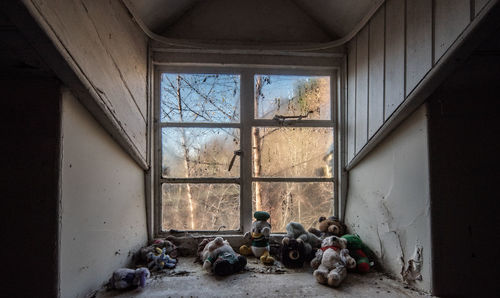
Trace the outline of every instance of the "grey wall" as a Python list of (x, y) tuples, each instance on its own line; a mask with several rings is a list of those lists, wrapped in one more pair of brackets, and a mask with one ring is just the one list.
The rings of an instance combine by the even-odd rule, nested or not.
[(491, 297), (497, 295), (500, 291), (498, 280), (498, 267), (500, 263), (495, 256), (500, 244), (500, 226), (498, 222), (500, 190), (498, 186), (500, 179), (500, 160), (498, 156), (500, 149), (500, 103), (499, 99), (500, 89), (500, 29), (489, 37), (473, 54), (460, 69), (446, 80), (431, 97), (429, 113), (429, 135), (431, 170), (432, 221), (435, 291), (435, 295), (450, 296)]
[(346, 156), (348, 164), (380, 130), (383, 124), (393, 117), (395, 112), (420, 84), (430, 71), (438, 65), (449, 49), (475, 19), (481, 19), (485, 14), (484, 8), (489, 1), (449, 0), (388, 0), (372, 18), (368, 24), (348, 43), (348, 85), (347, 110), (345, 122), (347, 129), (347, 145)]
[[(58, 195), (59, 181), (60, 113), (60, 91), (59, 84), (55, 79), (44, 78), (12, 77), (8, 79), (0, 78), (0, 87), (2, 106), (0, 113), (2, 120), (1, 132), (2, 142), (1, 150), (2, 172), (0, 180), (2, 187), (2, 250), (4, 257), (2, 264), (3, 279), (1, 296), (10, 297), (28, 296), (37, 297), (53, 297), (57, 296), (58, 280), (58, 260), (57, 255), (59, 231), (58, 226), (58, 212), (59, 206)], [(34, 275), (27, 274), (27, 270), (34, 270), (41, 273)]]
[(293, 1), (277, 0), (255, 0), (251, 1), (241, 0), (217, 0), (213, 1), (200, 1), (193, 9), (189, 11), (177, 22), (173, 24), (162, 34), (169, 37), (204, 40), (208, 38), (213, 41), (261, 42), (300, 42), (329, 41), (333, 38), (313, 19), (301, 10)]
[(62, 96), (62, 166), (61, 206), (60, 289), (62, 297), (82, 297), (103, 284), (115, 269), (127, 265), (135, 251), (147, 242), (145, 201), (144, 194), (144, 171), (112, 139), (69, 91), (65, 90)]
[(428, 155), (427, 140), (427, 126), (426, 107), (422, 106), (398, 128), (389, 135), (385, 141), (378, 146), (359, 164), (349, 172), (349, 183), (347, 203), (345, 213), (345, 220), (351, 232), (359, 234), (364, 242), (375, 252), (384, 270), (397, 278), (402, 279), (401, 272), (408, 267), (408, 260), (414, 257), (414, 253), (417, 248), (422, 248), (421, 269), (422, 281), (416, 281), (413, 286), (430, 292), (432, 283), (431, 266), (430, 207)]

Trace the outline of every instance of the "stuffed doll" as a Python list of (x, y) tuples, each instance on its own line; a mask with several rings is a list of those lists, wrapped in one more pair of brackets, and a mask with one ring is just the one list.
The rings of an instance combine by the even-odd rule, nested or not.
[(148, 266), (151, 270), (158, 270), (156, 271), (162, 270), (166, 268), (170, 269), (175, 267), (177, 262), (176, 259), (170, 258), (170, 257), (166, 252), (166, 248), (161, 249), (157, 247), (155, 253), (153, 252), (148, 253), (147, 257), (148, 263), (149, 261)]
[(111, 288), (120, 290), (131, 289), (139, 287), (139, 286), (143, 288), (145, 286), (147, 278), (149, 278), (150, 274), (149, 270), (146, 268), (139, 268), (134, 270), (126, 268), (121, 268), (116, 270), (115, 270), (110, 280), (109, 284)]
[(357, 271), (361, 273), (365, 273), (369, 271), (370, 267), (370, 261), (368, 257), (369, 254), (372, 254), (371, 250), (364, 244), (359, 236), (354, 234), (347, 234), (340, 237), (347, 240), (347, 247), (351, 256), (355, 259), (357, 265), (356, 266)]
[(322, 239), (329, 236), (340, 236), (344, 235), (346, 231), (346, 227), (343, 223), (339, 221), (337, 217), (333, 216), (327, 218), (322, 216), (318, 219), (319, 225), (319, 230), (314, 228), (309, 228), (308, 231), (314, 234)]
[(346, 249), (348, 240), (334, 236), (330, 236), (325, 238), (322, 242), (321, 248), (317, 250), (315, 258), (311, 262), (311, 268), (318, 268), (312, 273), (319, 283), (328, 285), (334, 287), (338, 287), (342, 281), (347, 277), (347, 269), (356, 268), (356, 261), (349, 255), (349, 251)]
[(206, 238), (200, 243), (198, 251), (200, 259), (203, 263), (203, 268), (208, 271), (213, 271), (213, 273), (220, 276), (224, 276), (241, 271), (246, 265), (247, 261), (245, 257), (238, 254), (234, 251), (227, 241), (220, 237), (218, 237), (212, 240)]
[(302, 267), (304, 261), (310, 261), (316, 248), (319, 248), (322, 240), (313, 234), (306, 231), (300, 223), (291, 222), (286, 226), (287, 236), (282, 239), (281, 261), (282, 261), (286, 268), (295, 268)]
[(274, 262), (274, 258), (270, 256), (269, 236), (271, 229), (271, 225), (267, 221), (270, 216), (268, 212), (262, 211), (256, 211), (254, 214), (254, 218), (257, 220), (252, 223), (252, 229), (251, 233), (246, 231), (244, 239), (252, 239), (251, 246), (244, 245), (240, 247), (240, 253), (247, 256), (252, 254), (260, 259), (263, 264), (268, 265), (272, 265)]

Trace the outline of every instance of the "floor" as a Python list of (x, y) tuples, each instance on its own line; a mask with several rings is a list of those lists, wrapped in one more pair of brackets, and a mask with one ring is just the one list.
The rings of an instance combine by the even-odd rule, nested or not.
[(194, 263), (194, 258), (181, 258), (178, 265), (175, 269), (158, 274), (154, 274), (144, 289), (138, 289), (125, 292), (101, 290), (97, 293), (96, 297), (192, 297), (280, 297), (284, 296), (295, 297), (423, 297), (429, 297), (429, 295), (415, 291), (394, 280), (375, 272), (363, 275), (350, 273), (339, 288), (332, 288), (318, 284), (312, 275), (312, 269), (308, 267), (300, 270), (287, 269), (279, 264), (268, 267), (260, 264), (255, 258), (249, 258), (246, 270), (227, 277), (217, 277), (202, 270), (201, 264)]

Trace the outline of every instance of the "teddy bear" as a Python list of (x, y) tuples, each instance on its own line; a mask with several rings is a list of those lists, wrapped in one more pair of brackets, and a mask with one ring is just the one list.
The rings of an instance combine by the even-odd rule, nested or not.
[(313, 269), (318, 268), (312, 273), (319, 283), (328, 285), (334, 287), (338, 287), (347, 275), (347, 269), (351, 269), (356, 267), (356, 262), (349, 254), (347, 247), (347, 240), (336, 236), (329, 236), (322, 241), (321, 248), (317, 250), (315, 258), (311, 262), (311, 266)]
[(343, 223), (339, 221), (337, 217), (331, 216), (327, 218), (323, 216), (318, 219), (319, 225), (319, 230), (315, 228), (309, 228), (309, 232), (314, 234), (322, 239), (329, 236), (340, 236), (344, 235), (346, 231), (346, 227)]
[(306, 259), (306, 252), (305, 254), (306, 249), (303, 241), (301, 240), (291, 239), (285, 236), (282, 240), (282, 246), (280, 251), (281, 261), (285, 267), (290, 268), (301, 268)]
[(260, 258), (261, 262), (266, 265), (270, 265), (274, 264), (274, 258), (270, 254), (269, 237), (271, 229), (271, 225), (267, 221), (270, 217), (270, 213), (263, 211), (256, 211), (254, 214), (254, 218), (256, 219), (252, 224), (252, 228), (251, 232), (246, 232), (244, 236), (245, 239), (252, 239), (251, 246), (242, 245), (239, 250), (241, 254), (246, 256), (253, 255)]
[[(287, 236), (283, 238), (282, 244), (288, 243), (291, 239), (295, 239), (300, 246), (304, 246), (304, 250), (303, 254), (304, 256), (304, 260), (311, 260), (312, 256), (315, 249), (320, 247), (321, 243), (321, 239), (315, 235), (311, 233), (306, 231), (304, 227), (299, 223), (295, 222), (291, 222), (286, 225)], [(285, 254), (285, 261), (287, 258)]]
[(147, 255), (148, 267), (149, 269), (158, 271), (162, 270), (166, 268), (171, 269), (175, 267), (177, 262), (177, 260), (170, 257), (166, 252), (166, 248), (161, 249), (156, 247), (154, 252), (149, 252)]
[(340, 237), (347, 240), (347, 247), (349, 251), (351, 256), (355, 259), (356, 263), (356, 270), (361, 273), (367, 273), (370, 269), (370, 261), (368, 255), (373, 255), (372, 251), (363, 243), (359, 235), (355, 234), (347, 234)]
[(121, 268), (116, 270), (115, 270), (109, 282), (108, 286), (113, 289), (123, 290), (136, 288), (139, 287), (144, 287), (146, 283), (147, 278), (149, 278), (150, 274), (149, 270), (146, 268), (131, 269), (125, 268)]
[(215, 275), (225, 276), (242, 270), (246, 265), (247, 261), (245, 257), (238, 254), (234, 251), (227, 241), (221, 237), (217, 237), (214, 239), (204, 239), (199, 245), (198, 250), (200, 259), (203, 263), (203, 268), (208, 271), (213, 271)]

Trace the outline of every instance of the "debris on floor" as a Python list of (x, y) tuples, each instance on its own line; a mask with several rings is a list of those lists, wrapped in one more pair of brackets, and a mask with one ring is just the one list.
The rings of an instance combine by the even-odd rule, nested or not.
[(167, 270), (163, 273), (154, 274), (147, 282), (146, 287), (124, 292), (120, 291), (107, 291), (103, 289), (99, 290), (96, 296), (101, 298), (114, 297), (134, 297), (138, 298), (147, 297), (277, 297), (365, 297), (431, 297), (424, 293), (416, 291), (405, 285), (381, 273), (372, 271), (366, 274), (350, 273), (338, 289), (318, 284), (312, 274), (312, 269), (306, 264), (300, 269), (287, 269), (278, 261), (272, 266), (264, 266), (259, 259), (252, 257), (248, 258), (247, 270), (243, 270), (238, 273), (223, 277), (207, 273), (199, 263), (195, 263), (195, 257), (180, 257), (176, 269)]

